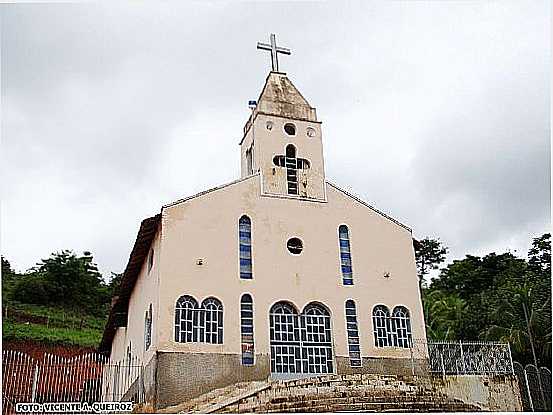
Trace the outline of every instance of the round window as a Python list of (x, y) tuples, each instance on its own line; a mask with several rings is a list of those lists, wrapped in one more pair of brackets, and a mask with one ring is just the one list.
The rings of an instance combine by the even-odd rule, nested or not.
[(293, 238), (289, 239), (287, 243), (287, 249), (288, 249), (290, 253), (297, 255), (301, 253), (303, 249), (303, 245), (302, 241), (298, 238)]
[(311, 137), (309, 138), (315, 137), (316, 133), (316, 130), (314, 128), (308, 127), (306, 132), (308, 137)]
[(296, 134), (296, 128), (294, 124), (290, 123), (286, 123), (284, 126), (284, 130), (286, 133), (287, 134), (292, 136)]
[(266, 126), (267, 130), (270, 130), (268, 131), (272, 130), (273, 126), (273, 122), (271, 121), (267, 121)]

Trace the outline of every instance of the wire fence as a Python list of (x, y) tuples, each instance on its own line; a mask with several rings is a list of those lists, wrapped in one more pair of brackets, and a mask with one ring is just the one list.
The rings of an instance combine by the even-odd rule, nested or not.
[(42, 359), (38, 360), (20, 351), (4, 350), (2, 354), (2, 393), (3, 413), (14, 413), (16, 403), (73, 402), (107, 402), (126, 400), (135, 403), (144, 403), (143, 366), (135, 356), (115, 363), (105, 356), (94, 353), (68, 358), (49, 354), (45, 354)]
[(535, 365), (529, 364), (524, 367), (519, 363), (515, 361), (514, 366), (514, 372), (517, 377), (524, 410), (528, 412), (532, 411), (539, 412), (551, 412), (552, 409), (551, 384), (552, 375), (550, 370), (544, 367), (538, 369)]

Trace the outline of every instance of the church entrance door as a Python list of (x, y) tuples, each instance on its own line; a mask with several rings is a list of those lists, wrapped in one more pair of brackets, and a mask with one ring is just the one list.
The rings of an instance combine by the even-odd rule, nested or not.
[(326, 308), (319, 304), (311, 303), (305, 307), (303, 313), (299, 314), (291, 304), (284, 302), (279, 302), (272, 307), (269, 314), (270, 324), (271, 372), (273, 377), (282, 379), (302, 377), (316, 374), (333, 373), (334, 371), (330, 314)]

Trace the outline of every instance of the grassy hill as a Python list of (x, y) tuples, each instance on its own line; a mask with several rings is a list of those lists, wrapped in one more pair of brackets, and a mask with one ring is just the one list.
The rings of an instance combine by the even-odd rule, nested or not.
[(68, 249), (52, 254), (24, 273), (15, 272), (7, 259), (1, 257), (2, 293), (2, 314), (3, 320), (2, 337), (5, 342), (23, 343), (30, 342), (47, 345), (60, 345), (89, 348), (96, 348), (99, 344), (107, 317), (111, 297), (121, 275), (113, 274), (110, 283), (106, 283), (99, 272), (90, 252), (78, 255)]
[(97, 347), (101, 338), (106, 319), (54, 307), (33, 305), (13, 301), (3, 302), (3, 316), (2, 335), (3, 341), (31, 341), (40, 343), (57, 344), (85, 347)]

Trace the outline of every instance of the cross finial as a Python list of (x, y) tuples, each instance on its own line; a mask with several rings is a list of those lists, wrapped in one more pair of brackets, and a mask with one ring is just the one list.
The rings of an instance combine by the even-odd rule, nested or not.
[(290, 49), (286, 48), (278, 47), (276, 45), (276, 38), (275, 34), (270, 34), (270, 44), (267, 44), (259, 42), (257, 44), (257, 49), (266, 50), (270, 51), (271, 53), (272, 71), (279, 72), (278, 57), (278, 53), (288, 55), (292, 54), (291, 53)]

